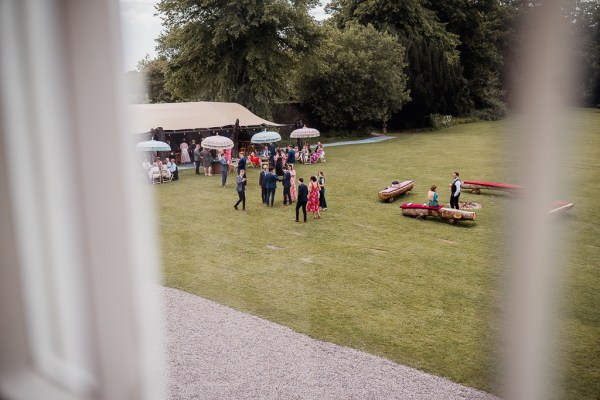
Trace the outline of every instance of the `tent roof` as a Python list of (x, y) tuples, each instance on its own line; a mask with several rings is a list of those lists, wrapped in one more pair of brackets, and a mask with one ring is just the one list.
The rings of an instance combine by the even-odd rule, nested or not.
[(190, 102), (186, 103), (130, 104), (130, 132), (137, 133), (145, 133), (155, 128), (161, 127), (165, 130), (187, 130), (215, 128), (234, 125), (237, 118), (241, 127), (248, 126), (285, 126), (268, 121), (257, 116), (241, 105), (236, 103), (214, 102)]

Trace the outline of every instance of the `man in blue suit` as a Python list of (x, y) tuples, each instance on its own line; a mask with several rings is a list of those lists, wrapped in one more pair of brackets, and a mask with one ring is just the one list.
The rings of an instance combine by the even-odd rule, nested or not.
[(274, 168), (271, 166), (265, 178), (266, 183), (267, 195), (267, 208), (269, 205), (269, 197), (270, 199), (270, 203), (271, 207), (273, 207), (276, 188), (277, 188), (276, 183), (281, 180), (277, 175), (273, 173)]
[(299, 209), (302, 208), (304, 217), (304, 223), (308, 222), (307, 221), (307, 216), (306, 207), (308, 199), (308, 188), (304, 183), (303, 178), (299, 178), (300, 183), (298, 187), (297, 199), (296, 210), (296, 217), (295, 222), (299, 222)]
[(274, 158), (276, 153), (276, 149), (274, 143), (270, 143), (269, 146), (269, 166), (271, 166), (275, 167), (275, 160)]
[(295, 164), (295, 151), (292, 145), (290, 145), (288, 146), (287, 163), (290, 164)]
[(291, 174), (286, 166), (285, 168), (284, 166), (284, 175), (282, 180), (283, 192), (283, 200), (284, 198), (283, 204), (286, 205), (289, 203), (290, 205), (292, 204), (291, 191)]
[(239, 158), (238, 163), (237, 170), (238, 176), (241, 170), (247, 171), (246, 170), (246, 159), (243, 152), (240, 152), (239, 154)]

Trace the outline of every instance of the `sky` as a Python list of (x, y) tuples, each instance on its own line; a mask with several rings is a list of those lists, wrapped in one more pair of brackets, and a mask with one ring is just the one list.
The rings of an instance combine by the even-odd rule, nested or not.
[[(161, 20), (156, 14), (155, 5), (160, 0), (120, 0), (122, 35), (123, 36), (124, 66), (126, 71), (135, 70), (138, 62), (148, 55), (152, 58), (157, 55), (156, 48), (156, 40), (162, 31)], [(330, 1), (322, 0), (320, 6), (311, 11), (311, 15), (317, 20), (322, 20), (328, 18), (324, 11), (324, 6)]]

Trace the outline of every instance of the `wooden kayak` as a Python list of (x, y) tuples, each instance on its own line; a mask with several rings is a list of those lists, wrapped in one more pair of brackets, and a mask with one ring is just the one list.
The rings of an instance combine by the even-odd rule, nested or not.
[(400, 183), (396, 186), (389, 187), (380, 191), (379, 194), (379, 198), (384, 202), (394, 202), (395, 198), (407, 193), (408, 192), (413, 189), (414, 184), (412, 180), (408, 180)]

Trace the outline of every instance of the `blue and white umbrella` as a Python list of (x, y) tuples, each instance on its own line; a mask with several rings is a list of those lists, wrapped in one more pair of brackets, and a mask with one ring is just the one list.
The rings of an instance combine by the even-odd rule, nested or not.
[(268, 143), (272, 143), (277, 142), (282, 140), (282, 139), (279, 133), (272, 131), (266, 131), (265, 129), (265, 131), (257, 133), (251, 137), (251, 142), (257, 144)]
[(150, 141), (146, 141), (138, 143), (136, 146), (136, 150), (139, 151), (147, 152), (154, 151), (171, 151), (171, 150), (170, 146), (166, 143), (161, 141), (151, 140)]

